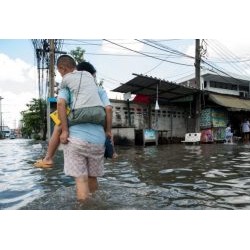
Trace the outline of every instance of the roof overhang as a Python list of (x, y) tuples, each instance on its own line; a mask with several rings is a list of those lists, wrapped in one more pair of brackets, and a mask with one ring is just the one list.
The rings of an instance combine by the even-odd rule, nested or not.
[(131, 92), (131, 94), (138, 94), (150, 96), (154, 98), (155, 96), (156, 98), (157, 90), (157, 86), (158, 88), (158, 95), (159, 99), (166, 100), (170, 101), (189, 96), (194, 94), (200, 92), (200, 90), (195, 88), (187, 87), (172, 82), (166, 81), (166, 80), (148, 76), (144, 75), (134, 74), (136, 77), (125, 83), (120, 86), (112, 91), (116, 92), (125, 93)]
[(214, 94), (209, 93), (209, 99), (215, 103), (221, 106), (223, 106), (230, 110), (235, 111), (242, 111), (240, 110), (246, 111), (250, 111), (250, 100), (246, 99), (243, 99), (236, 97), (224, 95)]

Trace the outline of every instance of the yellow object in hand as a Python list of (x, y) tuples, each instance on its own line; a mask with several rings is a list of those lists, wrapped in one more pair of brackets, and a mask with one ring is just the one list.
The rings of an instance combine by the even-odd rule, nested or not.
[[(59, 118), (58, 111), (57, 110), (53, 112), (50, 114), (50, 117), (56, 125), (60, 125), (61, 123), (60, 119)], [(69, 109), (68, 105), (66, 111), (67, 115), (69, 115), (70, 111), (70, 107)]]

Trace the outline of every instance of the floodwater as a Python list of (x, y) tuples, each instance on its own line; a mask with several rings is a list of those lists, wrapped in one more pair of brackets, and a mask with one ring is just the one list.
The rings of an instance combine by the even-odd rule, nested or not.
[(115, 147), (119, 156), (116, 160), (105, 160), (105, 175), (99, 179), (99, 190), (82, 205), (75, 200), (75, 191), (74, 182), (71, 177), (66, 177), (63, 172), (63, 155), (61, 150), (57, 152), (54, 169), (41, 169), (33, 167), (34, 161), (44, 155), (46, 148), (46, 144), (27, 139), (0, 140), (0, 209), (51, 210), (70, 210), (87, 209), (95, 210), (99, 209), (106, 210), (178, 210), (217, 209), (221, 210), (230, 209), (250, 209), (250, 144), (209, 144), (195, 145), (173, 144), (143, 147), (139, 146), (133, 147)]

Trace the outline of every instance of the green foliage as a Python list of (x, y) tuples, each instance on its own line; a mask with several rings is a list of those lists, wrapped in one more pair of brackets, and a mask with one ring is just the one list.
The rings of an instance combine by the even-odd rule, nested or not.
[(70, 53), (74, 58), (76, 60), (77, 64), (78, 64), (84, 61), (84, 57), (85, 49), (84, 51), (81, 47), (77, 47), (75, 50), (71, 50)]
[(37, 140), (41, 140), (41, 136), (38, 134), (34, 134), (33, 137), (33, 139)]
[(32, 138), (31, 137), (37, 138), (40, 133), (42, 134), (42, 140), (46, 140), (47, 127), (46, 108), (46, 104), (45, 100), (33, 98), (30, 104), (25, 104), (28, 108), (28, 110), (24, 111), (21, 112), (22, 118), (23, 127), (22, 128), (22, 133), (24, 137)]

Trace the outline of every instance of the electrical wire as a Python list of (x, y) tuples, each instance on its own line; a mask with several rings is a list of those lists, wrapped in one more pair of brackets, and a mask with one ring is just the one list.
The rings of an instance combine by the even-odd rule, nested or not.
[[(49, 65), (50, 61), (49, 54), (50, 50), (49, 45), (49, 40), (47, 39), (33, 39), (32, 42), (35, 53), (34, 53), (36, 57), (38, 74), (38, 84), (39, 98), (46, 99), (48, 96), (48, 88), (49, 70)], [(54, 40), (55, 48), (55, 61), (56, 61), (60, 53), (65, 53), (60, 50), (62, 49), (64, 40), (60, 39), (56, 39)]]
[(149, 73), (150, 72), (151, 72), (155, 69), (159, 67), (163, 62), (162, 60), (160, 63), (159, 63), (151, 69), (144, 73), (144, 75)]
[(212, 68), (208, 70), (211, 70), (209, 71), (217, 72), (217, 74), (221, 77), (228, 82), (230, 81), (228, 80), (224, 77), (218, 73), (219, 72), (227, 76), (228, 76), (236, 81), (236, 82), (241, 83), (243, 82), (243, 80), (235, 78), (235, 77), (223, 70), (219, 69), (217, 68), (219, 67), (214, 66), (211, 64), (203, 60), (201, 60), (201, 62), (206, 64)]
[(115, 45), (124, 49), (140, 54), (144, 55), (144, 56), (152, 58), (163, 61), (174, 64), (176, 64), (184, 66), (192, 66), (193, 68), (193, 65), (186, 64), (184, 63), (180, 63), (176, 62), (163, 59), (153, 56), (147, 54), (142, 52), (131, 49), (122, 45), (118, 44), (106, 39), (103, 39), (103, 40)]
[[(98, 55), (103, 56), (101, 55), (106, 56), (114, 56), (129, 57), (144, 57), (144, 55), (136, 55), (132, 54), (134, 55), (128, 54), (117, 54), (111, 53), (113, 54), (107, 53), (96, 53), (86, 52), (83, 54), (88, 55)], [(166, 58), (177, 58), (181, 56), (174, 55), (170, 55), (166, 56), (166, 54), (155, 53), (151, 52), (144, 52), (144, 53), (160, 56), (164, 56)]]
[(164, 51), (174, 54), (181, 56), (187, 57), (188, 58), (195, 59), (194, 57), (186, 54), (177, 50), (173, 49), (168, 46), (160, 44), (158, 42), (151, 40), (145, 39), (145, 41), (143, 40), (134, 39), (136, 40), (147, 45), (158, 49)]
[(239, 58), (233, 54), (233, 53), (228, 50), (229, 51), (225, 51), (225, 49), (223, 49), (221, 45), (219, 45), (214, 42), (212, 43), (207, 41), (207, 44), (209, 44), (211, 49), (216, 53), (224, 60), (224, 64), (226, 64), (236, 71), (240, 73), (241, 75), (243, 71), (246, 75), (250, 75), (249, 74), (245, 69), (246, 68), (240, 67), (240, 65), (233, 63), (232, 60), (233, 60), (237, 61)]

